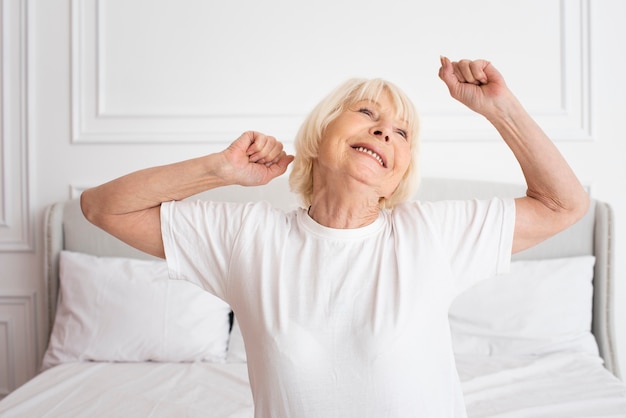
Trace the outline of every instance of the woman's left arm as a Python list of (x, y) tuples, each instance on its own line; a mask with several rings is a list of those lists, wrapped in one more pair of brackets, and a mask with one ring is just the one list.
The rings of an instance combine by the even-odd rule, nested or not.
[(451, 96), (488, 119), (495, 127), (514, 154), (520, 165), (527, 184), (527, 196), (516, 199), (516, 218), (513, 245), (514, 253), (533, 246), (570, 226), (584, 216), (589, 206), (589, 197), (569, 165), (553, 143), (523, 107), (506, 85), (503, 78), (494, 66), (484, 60), (451, 62), (448, 58), (442, 57), (439, 76), (448, 86)]

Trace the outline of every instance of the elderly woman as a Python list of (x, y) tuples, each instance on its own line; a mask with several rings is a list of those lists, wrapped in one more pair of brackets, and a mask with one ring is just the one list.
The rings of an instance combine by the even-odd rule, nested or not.
[(507, 270), (512, 253), (530, 247), (576, 222), (588, 209), (588, 196), (561, 155), (516, 99), (495, 67), (485, 60), (452, 62), (443, 57), (439, 74), (453, 97), (490, 120), (519, 161), (528, 185), (527, 196), (513, 199), (427, 203), (408, 201), (417, 184), (418, 120), (412, 102), (395, 86), (382, 80), (351, 80), (339, 87), (318, 105), (306, 119), (296, 139), (296, 155), (290, 179), (292, 189), (300, 195), (305, 207), (285, 214), (265, 203), (245, 204), (178, 201), (211, 188), (234, 184), (249, 186), (265, 184), (285, 172), (293, 159), (275, 138), (254, 132), (244, 133), (224, 151), (183, 162), (136, 172), (82, 193), (82, 207), (87, 219), (136, 248), (168, 260), (171, 277), (192, 282), (230, 303), (239, 321), (246, 344), (250, 379), (257, 417), (458, 417), (466, 416), (452, 351), (447, 315), (452, 298), (479, 280)]

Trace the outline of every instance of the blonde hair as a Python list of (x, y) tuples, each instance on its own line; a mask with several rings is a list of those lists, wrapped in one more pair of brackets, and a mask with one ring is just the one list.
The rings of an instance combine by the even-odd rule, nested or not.
[(380, 78), (372, 79), (362, 79), (354, 78), (348, 80), (336, 88), (313, 109), (302, 124), (295, 138), (295, 158), (289, 180), (291, 190), (299, 195), (303, 206), (307, 207), (311, 205), (313, 190), (313, 164), (318, 154), (319, 144), (326, 128), (336, 117), (352, 104), (364, 100), (376, 101), (382, 93), (388, 93), (395, 108), (397, 118), (407, 121), (408, 127), (407, 133), (410, 140), (411, 160), (407, 170), (393, 194), (388, 198), (381, 197), (379, 204), (381, 208), (390, 208), (406, 200), (415, 194), (419, 181), (418, 159), (419, 155), (419, 118), (414, 105), (405, 93), (393, 84)]

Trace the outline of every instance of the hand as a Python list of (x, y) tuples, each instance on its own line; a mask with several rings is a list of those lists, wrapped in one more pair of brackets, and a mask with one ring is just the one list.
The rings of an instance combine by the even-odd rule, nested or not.
[(226, 160), (226, 164), (224, 177), (227, 177), (230, 183), (246, 186), (253, 186), (266, 184), (273, 179), (283, 174), (295, 157), (286, 154), (283, 148), (283, 144), (271, 136), (267, 136), (258, 132), (248, 131), (243, 134), (221, 153)]
[(439, 70), (439, 76), (446, 84), (452, 97), (464, 104), (471, 109), (489, 118), (506, 100), (513, 99), (513, 95), (507, 87), (503, 78), (496, 68), (487, 60), (477, 60), (473, 61), (465, 59), (458, 62), (452, 62), (446, 57), (441, 57), (441, 66)]

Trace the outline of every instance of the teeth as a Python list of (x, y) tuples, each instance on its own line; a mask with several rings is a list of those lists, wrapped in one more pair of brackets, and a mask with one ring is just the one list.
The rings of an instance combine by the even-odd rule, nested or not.
[(355, 149), (358, 151), (366, 153), (371, 156), (375, 158), (380, 164), (382, 167), (384, 164), (382, 157), (381, 157), (376, 153), (371, 150), (368, 149), (363, 147), (356, 147)]

